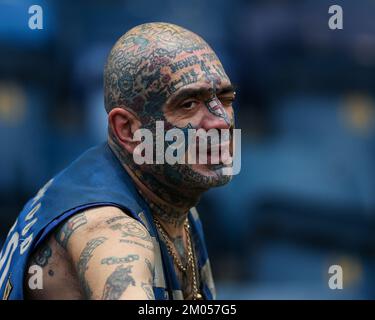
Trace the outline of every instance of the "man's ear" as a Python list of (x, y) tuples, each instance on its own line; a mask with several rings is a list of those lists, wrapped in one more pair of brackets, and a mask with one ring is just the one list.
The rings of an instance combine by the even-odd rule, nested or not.
[(109, 125), (113, 133), (116, 137), (118, 141), (122, 146), (125, 149), (132, 154), (135, 148), (139, 143), (139, 141), (133, 141), (135, 131), (141, 127), (141, 123), (137, 117), (131, 112), (125, 109), (121, 108), (115, 108), (110, 111), (108, 115), (108, 119)]

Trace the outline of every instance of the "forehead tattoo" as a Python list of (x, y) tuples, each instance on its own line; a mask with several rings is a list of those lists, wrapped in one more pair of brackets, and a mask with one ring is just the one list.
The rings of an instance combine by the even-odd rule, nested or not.
[(219, 60), (216, 55), (205, 41), (197, 35), (181, 27), (166, 23), (148, 23), (134, 28), (121, 37), (110, 52), (105, 69), (104, 76), (105, 106), (108, 113), (115, 107), (125, 107), (134, 111), (142, 119), (163, 119), (162, 108), (169, 97), (185, 86), (195, 83), (203, 79), (208, 83), (217, 85), (229, 80)]

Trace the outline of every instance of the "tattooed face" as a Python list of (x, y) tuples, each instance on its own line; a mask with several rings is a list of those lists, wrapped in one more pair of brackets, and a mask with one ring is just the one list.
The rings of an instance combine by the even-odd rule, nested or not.
[[(163, 23), (150, 23), (135, 27), (120, 38), (113, 48), (109, 56), (105, 70), (105, 105), (107, 112), (119, 107), (128, 109), (139, 119), (141, 126), (155, 132), (155, 121), (164, 121), (165, 130), (176, 128), (193, 128), (207, 131), (211, 129), (233, 129), (234, 125), (232, 103), (234, 99), (234, 91), (229, 79), (216, 55), (205, 41), (194, 33), (175, 25)], [(136, 166), (131, 156), (116, 143), (116, 136), (110, 133), (110, 141), (112, 146), (121, 156), (122, 160), (136, 172), (141, 173), (144, 180), (153, 179), (171, 186), (175, 186), (204, 189), (224, 184), (230, 180), (230, 176), (223, 175), (220, 169), (223, 165), (212, 165), (208, 158), (208, 164), (180, 164), (172, 165), (168, 164)]]

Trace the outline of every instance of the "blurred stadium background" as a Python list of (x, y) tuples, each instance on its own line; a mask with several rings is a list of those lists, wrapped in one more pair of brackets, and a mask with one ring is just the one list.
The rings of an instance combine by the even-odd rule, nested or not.
[[(143, 22), (158, 21), (172, 22), (188, 28), (204, 37), (217, 52), (233, 82), (238, 85), (237, 124), (242, 130), (242, 170), (230, 185), (210, 191), (205, 195), (199, 208), (205, 224), (206, 235), (218, 291), (218, 298), (239, 299), (375, 299), (374, 217), (375, 210), (375, 44), (374, 1), (270, 0), (246, 1), (177, 1), (171, 0), (71, 1), (0, 0), (0, 244), (24, 204), (49, 178), (67, 165), (87, 148), (105, 139), (106, 129), (106, 115), (103, 108), (102, 75), (104, 62), (112, 45), (128, 29)], [(339, 3), (344, 9), (344, 30), (333, 31), (328, 28), (328, 6)], [(328, 267), (334, 264), (342, 265), (344, 273), (344, 290), (330, 290), (328, 286)], [(44, 30), (28, 29), (28, 7), (33, 4), (42, 5), (44, 15)]]

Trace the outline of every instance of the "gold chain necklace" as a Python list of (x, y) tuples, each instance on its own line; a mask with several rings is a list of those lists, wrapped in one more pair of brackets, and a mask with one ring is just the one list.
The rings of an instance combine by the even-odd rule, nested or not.
[(190, 234), (190, 226), (187, 219), (185, 220), (184, 227), (186, 234), (187, 238), (188, 260), (185, 267), (177, 256), (173, 249), (173, 245), (172, 245), (171, 241), (158, 220), (155, 217), (154, 220), (155, 224), (163, 238), (167, 248), (168, 252), (172, 257), (178, 269), (184, 273), (186, 273), (190, 266), (192, 272), (193, 300), (198, 300), (202, 299), (202, 295), (198, 291), (197, 279), (197, 275), (194, 252), (192, 246)]

